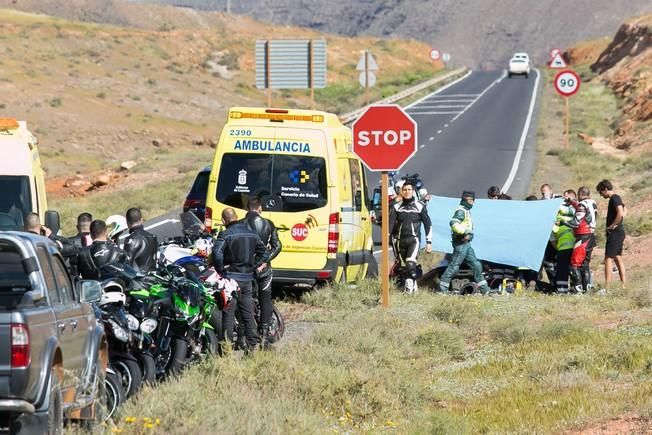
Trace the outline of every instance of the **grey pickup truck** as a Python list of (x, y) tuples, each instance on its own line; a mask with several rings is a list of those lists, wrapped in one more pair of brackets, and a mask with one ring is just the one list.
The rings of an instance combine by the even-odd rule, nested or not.
[(102, 412), (108, 354), (102, 325), (97, 321), (92, 306), (84, 300), (98, 300), (102, 292), (97, 281), (73, 281), (67, 271), (62, 257), (54, 244), (45, 237), (14, 231), (0, 232), (0, 360), (0, 433), (22, 433), (27, 434), (62, 433), (64, 419), (96, 420)]

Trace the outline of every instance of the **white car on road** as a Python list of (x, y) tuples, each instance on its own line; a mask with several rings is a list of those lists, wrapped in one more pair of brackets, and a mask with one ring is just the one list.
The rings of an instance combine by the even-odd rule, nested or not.
[(514, 75), (524, 75), (528, 79), (530, 71), (530, 67), (529, 56), (525, 53), (515, 53), (509, 62), (508, 77), (510, 78)]

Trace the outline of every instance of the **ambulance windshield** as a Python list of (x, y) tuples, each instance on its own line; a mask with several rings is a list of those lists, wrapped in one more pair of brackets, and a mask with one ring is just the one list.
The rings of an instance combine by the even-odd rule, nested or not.
[(225, 153), (222, 159), (218, 180), (216, 199), (220, 202), (235, 208), (245, 209), (248, 199), (252, 197), (259, 197), (263, 204), (263, 209), (273, 211), (294, 212), (311, 210), (323, 207), (327, 202), (327, 188), (326, 165), (324, 158), (281, 154)]

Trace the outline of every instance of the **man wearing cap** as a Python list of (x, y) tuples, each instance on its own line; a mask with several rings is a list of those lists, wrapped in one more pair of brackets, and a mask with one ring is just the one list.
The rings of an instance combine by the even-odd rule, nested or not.
[(491, 291), (482, 273), (482, 266), (475, 254), (470, 242), (473, 237), (473, 225), (470, 210), (475, 202), (475, 193), (471, 191), (464, 191), (461, 198), (460, 205), (455, 209), (454, 214), (450, 222), (452, 237), (453, 251), (452, 258), (440, 280), (440, 291), (448, 294), (451, 281), (457, 274), (461, 265), (465, 260), (473, 270), (474, 280), (477, 284), (481, 293), (486, 294)]

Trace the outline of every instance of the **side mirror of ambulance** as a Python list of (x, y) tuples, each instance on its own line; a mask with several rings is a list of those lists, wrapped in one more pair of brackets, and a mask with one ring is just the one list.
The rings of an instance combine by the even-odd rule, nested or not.
[(382, 202), (381, 189), (379, 188), (374, 188), (372, 199), (371, 209), (377, 212), (381, 212)]
[(58, 234), (60, 227), (60, 217), (58, 211), (48, 210), (45, 213), (44, 222), (45, 220), (45, 226), (51, 230), (53, 234)]

